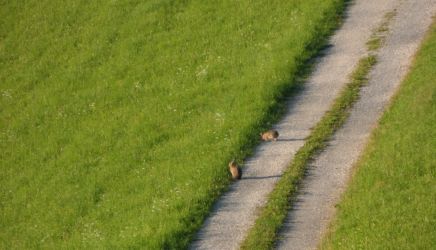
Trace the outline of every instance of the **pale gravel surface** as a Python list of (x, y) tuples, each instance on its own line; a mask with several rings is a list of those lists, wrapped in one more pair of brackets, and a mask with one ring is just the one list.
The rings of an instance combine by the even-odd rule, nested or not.
[[(320, 242), (335, 212), (335, 205), (339, 200), (345, 188), (354, 164), (362, 151), (372, 130), (404, 77), (421, 42), (432, 21), (432, 17), (436, 12), (436, 0), (405, 0), (401, 1), (390, 1), (396, 4), (397, 16), (392, 20), (386, 43), (379, 51), (379, 62), (371, 72), (368, 85), (362, 89), (361, 97), (352, 110), (350, 117), (345, 124), (334, 136), (329, 145), (311, 165), (307, 175), (302, 184), (302, 188), (297, 197), (295, 206), (288, 214), (284, 228), (281, 233), (278, 249), (315, 249)], [(377, 1), (368, 1), (378, 5)]]
[(286, 115), (275, 127), (280, 133), (279, 142), (263, 143), (256, 149), (254, 156), (245, 161), (243, 172), (243, 179), (231, 185), (230, 190), (217, 201), (212, 211), (190, 247), (192, 249), (218, 249), (222, 250), (237, 249), (256, 219), (256, 212), (258, 208), (265, 204), (267, 196), (271, 191), (285, 169), (289, 164), (297, 150), (304, 144), (304, 139), (310, 134), (311, 130), (329, 108), (337, 95), (347, 82), (348, 76), (357, 64), (358, 60), (366, 53), (365, 44), (372, 32), (378, 25), (387, 11), (391, 10), (397, 1), (391, 0), (378, 1), (374, 0), (359, 0), (349, 8), (344, 24), (331, 39), (331, 47), (319, 61), (311, 77), (304, 85), (304, 89), (290, 102)]

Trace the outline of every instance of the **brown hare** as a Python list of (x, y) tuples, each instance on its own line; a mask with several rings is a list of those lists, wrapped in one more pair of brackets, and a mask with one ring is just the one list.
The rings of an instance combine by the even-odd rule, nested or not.
[(262, 140), (265, 141), (276, 141), (279, 135), (278, 131), (276, 130), (269, 130), (260, 134)]
[(235, 160), (232, 160), (229, 164), (229, 169), (233, 180), (237, 180), (241, 179), (242, 175), (242, 173), (241, 168), (240, 168)]

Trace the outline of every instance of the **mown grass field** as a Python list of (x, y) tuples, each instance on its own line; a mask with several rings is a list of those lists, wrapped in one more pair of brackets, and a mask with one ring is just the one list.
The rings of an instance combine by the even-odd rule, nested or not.
[(0, 249), (56, 248), (141, 248), (150, 249), (186, 247), (216, 197), (228, 184), (227, 162), (233, 157), (242, 160), (257, 142), (257, 134), (277, 118), (280, 108), (280, 99), (290, 88), (304, 61), (314, 55), (326, 36), (337, 23), (337, 15), (343, 7), (343, 0), (241, 1), (226, 0), (214, 2), (195, 0), (174, 1), (164, 0), (132, 1), (66, 1), (31, 0), (27, 1), (0, 1)]
[(428, 37), (417, 56), (411, 71), (403, 83), (396, 97), (387, 111), (382, 118), (364, 155), (357, 166), (349, 188), (340, 204), (336, 220), (331, 227), (331, 231), (324, 240), (320, 248), (327, 249), (433, 249), (436, 245), (436, 159), (435, 155), (436, 143), (436, 44), (436, 25), (434, 24)]

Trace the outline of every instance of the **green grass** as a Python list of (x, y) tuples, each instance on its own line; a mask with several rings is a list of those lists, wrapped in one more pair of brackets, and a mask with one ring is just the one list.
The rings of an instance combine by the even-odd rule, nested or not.
[(375, 51), (379, 49), (385, 42), (386, 37), (386, 33), (389, 29), (389, 24), (391, 20), (395, 17), (396, 13), (396, 9), (394, 9), (394, 10), (387, 13), (384, 16), (383, 22), (381, 23), (373, 33), (370, 38), (366, 44), (369, 51)]
[(322, 248), (329, 249), (433, 249), (436, 245), (436, 159), (435, 155), (436, 139), (436, 25), (433, 25), (428, 39), (423, 43), (422, 47), (415, 60), (414, 65), (402, 85), (391, 106), (383, 116), (377, 129), (373, 134), (371, 141), (356, 167), (355, 173), (351, 181), (349, 188), (339, 206), (337, 217), (331, 228), (331, 232), (324, 240)]
[(330, 137), (344, 122), (349, 115), (349, 111), (353, 104), (358, 99), (360, 89), (367, 81), (366, 77), (369, 71), (376, 62), (376, 58), (373, 54), (360, 60), (356, 69), (350, 77), (351, 81), (340, 94), (329, 111), (315, 127), (303, 146), (296, 154), (291, 164), (284, 173), (271, 194), (269, 196), (267, 204), (261, 211), (260, 215), (251, 229), (248, 234), (242, 245), (242, 249), (272, 249), (277, 238), (277, 233), (281, 226), (292, 204), (292, 199), (298, 188), (298, 184), (304, 176), (307, 165), (316, 154), (318, 152), (326, 146), (326, 142)]
[(284, 95), (294, 86), (296, 75), (308, 59), (315, 54), (338, 21), (338, 16), (343, 8), (343, 0), (241, 1), (224, 0), (217, 2), (195, 0), (173, 1), (166, 0), (130, 1), (68, 1), (31, 0), (27, 1), (0, 1), (0, 249), (56, 248), (138, 248), (153, 249), (186, 247), (216, 198), (228, 185), (227, 161), (234, 157), (240, 160), (247, 156), (258, 141), (257, 135), (279, 116)]

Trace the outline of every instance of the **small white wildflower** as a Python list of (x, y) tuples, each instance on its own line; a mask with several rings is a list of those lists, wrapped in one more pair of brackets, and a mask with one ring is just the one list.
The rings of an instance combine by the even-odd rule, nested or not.
[(3, 90), (2, 92), (2, 96), (6, 97), (7, 98), (12, 98), (12, 96), (10, 92), (10, 90)]
[(204, 66), (206, 67), (199, 67), (201, 68), (197, 71), (196, 76), (199, 77), (203, 77), (207, 75), (208, 73), (208, 65)]
[(134, 83), (135, 88), (139, 89), (141, 86), (139, 81), (138, 81)]

